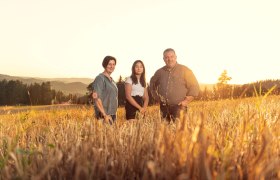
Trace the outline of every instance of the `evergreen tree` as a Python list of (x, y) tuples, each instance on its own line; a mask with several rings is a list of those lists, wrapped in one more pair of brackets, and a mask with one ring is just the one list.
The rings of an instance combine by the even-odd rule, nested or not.
[(224, 70), (218, 79), (217, 88), (217, 90), (219, 98), (229, 98), (231, 94), (232, 90), (231, 86), (228, 83), (232, 78), (228, 76), (227, 72), (228, 71)]
[(36, 83), (32, 84), (31, 84), (28, 89), (29, 91), (31, 104), (34, 105), (39, 105), (41, 100), (41, 88), (40, 84)]
[(118, 82), (117, 81), (118, 93), (118, 105), (121, 106), (125, 105), (126, 100), (125, 91), (125, 82), (122, 77), (123, 76), (120, 76)]
[(46, 105), (47, 105), (51, 104), (52, 100), (52, 97), (51, 86), (50, 82), (43, 82), (41, 85), (40, 101), (39, 104)]
[(6, 87), (8, 82), (7, 81), (6, 79), (5, 79), (1, 81), (0, 84), (0, 105), (6, 105), (7, 103), (7, 102)]

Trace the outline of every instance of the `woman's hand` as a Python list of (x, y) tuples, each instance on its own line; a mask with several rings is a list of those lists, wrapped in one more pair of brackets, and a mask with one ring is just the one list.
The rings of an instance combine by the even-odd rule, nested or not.
[(110, 115), (106, 115), (105, 114), (104, 119), (105, 122), (110, 124), (113, 123), (112, 117)]
[(147, 109), (146, 107), (141, 107), (139, 110), (139, 111), (141, 114), (145, 114)]

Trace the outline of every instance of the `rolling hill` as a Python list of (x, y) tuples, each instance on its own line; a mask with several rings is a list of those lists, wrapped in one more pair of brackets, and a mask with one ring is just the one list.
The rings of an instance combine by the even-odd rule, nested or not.
[(66, 94), (70, 94), (68, 93), (82, 95), (86, 94), (88, 84), (90, 84), (93, 80), (89, 78), (50, 78), (24, 77), (12, 76), (0, 74), (0, 81), (5, 79), (9, 81), (10, 80), (18, 80), (24, 83), (25, 84), (32, 84), (37, 83), (41, 84), (43, 82), (50, 81), (52, 88), (56, 90), (57, 91), (61, 91)]

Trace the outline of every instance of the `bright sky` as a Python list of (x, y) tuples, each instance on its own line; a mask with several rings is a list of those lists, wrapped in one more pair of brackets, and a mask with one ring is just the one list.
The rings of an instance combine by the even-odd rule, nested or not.
[(228, 71), (228, 75), (232, 77), (231, 83), (245, 83), (268, 79), (280, 79), (280, 0), (274, 0), (196, 0), (99, 0), (23, 0), (0, 0), (0, 74), (6, 74), (16, 76), (47, 77), (80, 77), (93, 78), (103, 71), (102, 60), (107, 54), (117, 57), (116, 71), (111, 75), (117, 80), (120, 75), (125, 77), (131, 75), (131, 67), (134, 60), (140, 59), (144, 61), (147, 73), (148, 81), (156, 70), (164, 65), (162, 54), (163, 50), (170, 47), (176, 50), (178, 62), (187, 66), (192, 69), (200, 83), (216, 83), (219, 76), (224, 69)]

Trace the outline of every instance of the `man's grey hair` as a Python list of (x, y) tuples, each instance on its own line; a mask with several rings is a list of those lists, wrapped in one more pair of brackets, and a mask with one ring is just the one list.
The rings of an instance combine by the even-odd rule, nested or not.
[(171, 48), (168, 48), (164, 50), (163, 55), (167, 52), (171, 52), (169, 51), (174, 52), (174, 54), (176, 54), (175, 50)]

